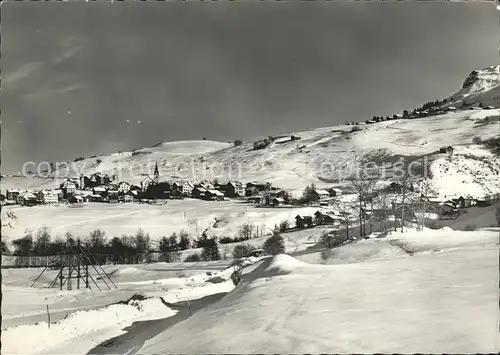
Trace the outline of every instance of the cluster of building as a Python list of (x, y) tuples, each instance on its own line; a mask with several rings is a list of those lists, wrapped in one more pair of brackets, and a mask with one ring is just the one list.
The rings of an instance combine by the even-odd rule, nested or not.
[[(245, 184), (239, 181), (231, 181), (224, 183), (205, 181), (197, 182), (187, 181), (159, 182), (159, 176), (158, 165), (156, 164), (153, 176), (146, 176), (137, 186), (126, 181), (115, 181), (115, 177), (97, 172), (89, 176), (82, 175), (78, 178), (69, 178), (62, 182), (57, 189), (45, 189), (38, 191), (21, 191), (17, 189), (10, 189), (1, 197), (5, 204), (17, 204), (29, 206), (40, 204), (47, 205), (65, 202), (72, 204), (80, 204), (86, 202), (103, 202), (112, 203), (141, 201), (155, 199), (181, 199), (187, 197), (213, 201), (219, 201), (231, 198), (246, 198), (248, 202), (268, 206), (277, 206), (292, 203), (292, 197), (288, 191), (273, 186), (268, 182), (261, 183), (257, 182), (249, 182)], [(338, 189), (333, 188), (328, 190), (318, 189), (314, 190), (315, 200), (324, 205), (328, 204), (330, 199), (343, 193)]]
[[(454, 112), (460, 109), (453, 106), (449, 106), (445, 108), (431, 108), (424, 110), (414, 110), (411, 112), (405, 110), (404, 114), (394, 114), (393, 116), (379, 117), (374, 117), (364, 122), (366, 124), (372, 124), (380, 122), (387, 121), (405, 119), (414, 119), (427, 117), (444, 114), (448, 112)], [(461, 110), (471, 109), (474, 110), (483, 110), (481, 109), (492, 110), (498, 108), (494, 106), (486, 106), (482, 107), (478, 106), (464, 106)], [(350, 125), (359, 125), (361, 122), (352, 122), (346, 121), (345, 124)]]

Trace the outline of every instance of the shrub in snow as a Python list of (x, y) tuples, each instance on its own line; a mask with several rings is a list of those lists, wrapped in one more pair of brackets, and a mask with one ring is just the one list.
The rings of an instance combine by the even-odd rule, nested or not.
[(241, 280), (241, 273), (242, 273), (241, 269), (239, 269), (235, 271), (231, 274), (231, 280), (236, 287)]
[(240, 139), (234, 141), (234, 146), (241, 146), (243, 142), (241, 141), (243, 140), (238, 140)]
[(192, 254), (185, 258), (187, 259), (183, 260), (186, 262), (198, 262), (202, 261), (202, 259), (201, 254), (197, 253), (193, 254)]
[(290, 222), (288, 220), (284, 220), (280, 222), (279, 227), (279, 231), (282, 232), (286, 232), (290, 227)]
[(334, 254), (333, 250), (329, 249), (327, 250), (325, 250), (320, 253), (320, 256), (323, 261), (325, 261), (332, 258)]
[(319, 244), (324, 247), (330, 249), (338, 245), (337, 240), (336, 240), (334, 235), (329, 234), (328, 232), (324, 232), (321, 236), (319, 240)]
[(283, 238), (280, 234), (275, 232), (274, 234), (265, 241), (263, 246), (264, 252), (268, 255), (275, 255), (285, 253), (284, 239)]
[(478, 136), (474, 136), (476, 137), (473, 137), (472, 142), (474, 144), (480, 144), (482, 143), (482, 139)]
[(233, 249), (233, 253), (232, 254), (234, 259), (248, 257), (250, 254), (255, 248), (252, 246), (248, 244), (244, 244), (242, 245), (238, 245)]

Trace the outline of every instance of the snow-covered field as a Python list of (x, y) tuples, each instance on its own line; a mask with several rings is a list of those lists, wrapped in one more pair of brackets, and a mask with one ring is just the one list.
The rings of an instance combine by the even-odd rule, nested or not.
[[(2, 269), (2, 296), (2, 353), (27, 354), (36, 349), (36, 353), (67, 353), (69, 348), (75, 354), (83, 354), (105, 341), (125, 333), (124, 329), (136, 322), (155, 320), (174, 316), (178, 311), (167, 306), (164, 302), (175, 303), (190, 300), (197, 300), (210, 295), (226, 293), (232, 290), (234, 286), (232, 282), (211, 283), (206, 281), (218, 276), (228, 278), (230, 273), (222, 271), (229, 266), (229, 262), (211, 262), (213, 263), (167, 264), (104, 266), (105, 270), (119, 289), (98, 291), (80, 290), (50, 289), (43, 287), (56, 276), (57, 271), (49, 271), (43, 274), (37, 289), (28, 287), (41, 271), (41, 269)], [(128, 300), (137, 293), (143, 294), (147, 299), (115, 304)], [(51, 325), (49, 329), (47, 319), (47, 305), (51, 316)], [(31, 336), (26, 339), (27, 332)]]
[[(118, 290), (95, 292), (31, 289), (27, 286), (40, 270), (18, 269), (5, 270), (2, 281), (3, 295), (2, 353), (29, 353), (36, 349), (38, 353), (86, 353), (94, 349), (101, 353), (291, 353), (471, 353), (499, 351), (498, 312), (499, 233), (486, 231), (458, 232), (446, 228), (436, 231), (431, 230), (398, 232), (381, 239), (370, 239), (343, 246), (322, 257), (318, 253), (301, 256), (299, 260), (286, 255), (251, 260), (256, 264), (247, 267), (241, 283), (235, 288), (229, 278), (232, 271), (228, 262), (118, 266), (106, 266), (106, 270), (118, 286)], [(125, 301), (138, 292), (150, 299), (106, 306), (119, 301)], [(190, 317), (186, 310), (175, 306), (189, 300), (197, 311)], [(53, 318), (49, 329), (46, 319), (46, 304)], [(213, 283), (207, 280), (218, 278), (223, 282)], [(54, 276), (45, 274), (45, 283)]]
[(198, 236), (205, 230), (208, 235), (225, 236), (233, 237), (238, 234), (240, 227), (246, 223), (250, 223), (264, 235), (271, 232), (275, 225), (287, 219), (294, 226), (296, 214), (313, 215), (319, 208), (308, 207), (300, 208), (260, 208), (243, 201), (226, 201), (214, 202), (192, 199), (184, 200), (172, 200), (163, 205), (135, 204), (120, 204), (88, 203), (82, 208), (69, 208), (65, 205), (55, 206), (15, 207), (11, 206), (3, 208), (2, 215), (10, 211), (14, 213), (16, 217), (15, 223), (11, 223), (12, 227), (4, 226), (2, 231), (3, 237), (14, 239), (24, 236), (27, 231), (35, 232), (44, 225), (50, 227), (51, 235), (63, 237), (65, 233), (69, 231), (75, 236), (86, 236), (92, 231), (99, 228), (104, 230), (108, 236), (134, 235), (140, 227), (156, 241), (164, 236), (169, 236), (174, 232), (178, 234), (183, 230), (192, 236)]

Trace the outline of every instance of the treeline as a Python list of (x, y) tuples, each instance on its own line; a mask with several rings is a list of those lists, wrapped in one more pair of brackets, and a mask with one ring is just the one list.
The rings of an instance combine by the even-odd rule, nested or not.
[[(161, 253), (159, 260), (154, 261), (173, 262), (181, 261), (181, 252), (190, 248), (202, 249), (201, 253), (195, 253), (188, 256), (184, 261), (214, 261), (223, 259), (219, 249), (220, 244), (245, 241), (255, 236), (254, 232), (255, 228), (252, 224), (246, 223), (240, 227), (239, 236), (234, 238), (226, 237), (220, 238), (210, 237), (204, 233), (199, 238), (192, 240), (186, 231), (182, 231), (178, 234), (174, 232), (169, 237), (163, 236), (157, 243), (152, 242), (149, 234), (140, 229), (133, 235), (123, 235), (119, 237), (108, 238), (104, 230), (98, 229), (94, 230), (84, 237), (76, 237), (67, 232), (63, 238), (58, 237), (52, 238), (49, 227), (42, 227), (35, 233), (28, 233), (23, 237), (12, 241), (12, 254), (4, 240), (1, 241), (2, 255), (10, 255), (18, 257), (45, 257), (66, 254), (72, 249), (77, 252), (79, 247), (87, 253), (91, 253), (98, 263), (131, 264), (146, 262), (152, 262), (152, 253)], [(284, 222), (276, 226), (271, 240), (264, 243), (265, 252), (272, 254), (281, 248), (273, 246), (273, 239), (275, 242), (280, 231), (286, 231), (289, 222)], [(249, 255), (255, 248), (248, 245), (234, 247), (236, 251), (231, 255), (236, 258)]]

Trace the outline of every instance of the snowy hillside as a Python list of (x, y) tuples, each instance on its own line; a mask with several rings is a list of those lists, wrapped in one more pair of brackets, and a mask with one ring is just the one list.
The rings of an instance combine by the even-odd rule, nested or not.
[[(487, 117), (500, 115), (500, 110), (471, 110), (412, 120), (397, 120), (357, 126), (361, 131), (353, 131), (353, 126), (344, 125), (320, 128), (292, 134), (302, 138), (296, 141), (286, 140), (276, 141), (264, 149), (253, 150), (253, 142), (244, 142), (240, 147), (227, 143), (204, 141), (176, 142), (165, 143), (153, 148), (147, 148), (88, 159), (60, 167), (54, 180), (31, 177), (3, 177), (1, 184), (2, 189), (14, 187), (18, 188), (57, 187), (65, 176), (76, 177), (81, 173), (88, 175), (98, 171), (117, 175), (118, 179), (137, 184), (147, 175), (153, 173), (155, 162), (159, 162), (160, 180), (188, 179), (200, 180), (217, 178), (222, 181), (236, 179), (246, 182), (251, 181), (270, 181), (273, 185), (289, 189), (303, 189), (307, 184), (316, 183), (319, 187), (345, 178), (354, 172), (357, 159), (375, 151), (377, 158), (376, 163), (394, 163), (394, 158), (403, 158), (410, 159), (428, 154), (430, 160), (436, 157), (431, 155), (441, 147), (450, 145), (454, 147), (471, 145), (472, 138), (476, 136), (486, 139), (498, 135), (498, 122), (493, 121), (488, 124), (479, 124)], [(492, 157), (493, 164), (498, 162)]]
[(416, 246), (415, 256), (405, 256), (382, 260), (375, 258), (369, 262), (340, 265), (315, 265), (305, 263), (286, 255), (280, 255), (263, 261), (244, 276), (244, 281), (218, 303), (213, 304), (151, 339), (139, 350), (138, 354), (154, 354), (168, 352), (207, 353), (459, 353), (498, 352), (498, 286), (497, 279), (498, 267), (497, 232), (467, 232), (457, 235), (452, 231), (419, 232), (392, 236), (393, 241)]

